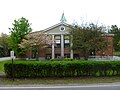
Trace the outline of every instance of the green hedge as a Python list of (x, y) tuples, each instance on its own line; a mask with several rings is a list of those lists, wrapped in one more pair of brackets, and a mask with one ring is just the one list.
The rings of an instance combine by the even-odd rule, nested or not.
[[(115, 75), (119, 76), (120, 74), (120, 61), (44, 61), (46, 62), (42, 61), (14, 61), (13, 68), (14, 66), (14, 77), (19, 78), (25, 78), (42, 77), (74, 77), (78, 76), (76, 77), (85, 76), (115, 76)], [(9, 62), (4, 64), (5, 74), (6, 72), (7, 77), (11, 77), (12, 75), (12, 64)]]

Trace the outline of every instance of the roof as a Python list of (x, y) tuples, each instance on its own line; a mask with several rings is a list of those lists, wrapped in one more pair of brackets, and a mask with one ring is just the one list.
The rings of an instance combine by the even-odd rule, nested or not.
[(60, 23), (54, 25), (48, 28), (44, 29), (44, 32), (48, 31), (52, 29), (61, 25), (67, 26), (71, 26), (71, 25), (64, 22), (60, 22)]

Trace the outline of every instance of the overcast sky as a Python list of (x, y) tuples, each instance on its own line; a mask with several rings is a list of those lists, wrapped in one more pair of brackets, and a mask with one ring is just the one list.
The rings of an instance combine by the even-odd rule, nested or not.
[(63, 10), (68, 24), (72, 24), (74, 22), (81, 23), (81, 21), (94, 22), (98, 22), (99, 24), (101, 23), (106, 25), (106, 26), (114, 24), (118, 25), (119, 28), (120, 24), (120, 0), (0, 0), (0, 33), (5, 33), (9, 34), (9, 29), (7, 29), (12, 27), (12, 25), (13, 21), (22, 17), (22, 16), (29, 20), (30, 23), (32, 23), (31, 28), (32, 26), (33, 31), (35, 31), (42, 30), (60, 22), (60, 19), (63, 12)]

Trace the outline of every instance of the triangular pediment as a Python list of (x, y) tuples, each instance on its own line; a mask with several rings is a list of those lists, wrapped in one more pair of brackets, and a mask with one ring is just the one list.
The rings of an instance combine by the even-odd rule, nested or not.
[(72, 26), (66, 23), (59, 23), (57, 24), (56, 24), (44, 30), (43, 29), (44, 33), (53, 34), (68, 34), (70, 29), (72, 28), (69, 26)]

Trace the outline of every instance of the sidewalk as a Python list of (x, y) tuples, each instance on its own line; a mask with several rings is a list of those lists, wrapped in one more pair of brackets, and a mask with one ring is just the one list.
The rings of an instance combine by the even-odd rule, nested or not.
[(2, 57), (1, 59), (0, 57), (0, 61), (11, 60), (11, 58), (9, 57)]
[(6, 76), (5, 72), (0, 72), (0, 77), (5, 77)]

